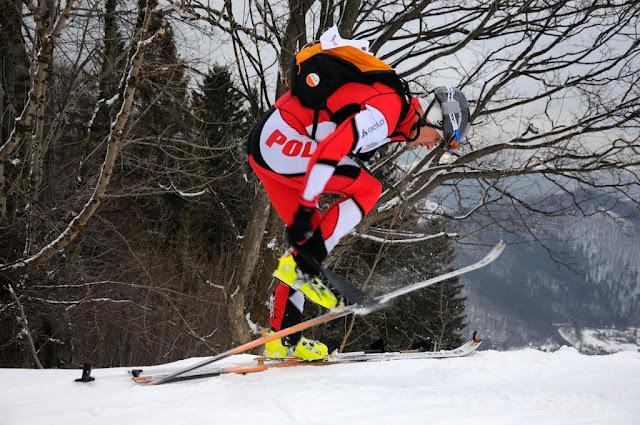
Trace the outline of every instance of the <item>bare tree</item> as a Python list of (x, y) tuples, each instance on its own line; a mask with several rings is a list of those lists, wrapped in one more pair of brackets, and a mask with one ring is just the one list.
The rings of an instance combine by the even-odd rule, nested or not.
[[(123, 97), (119, 112), (112, 123), (107, 142), (107, 150), (93, 194), (82, 209), (59, 235), (36, 253), (30, 256), (30, 249), (24, 248), (27, 256), (11, 263), (2, 265), (0, 271), (17, 271), (28, 272), (46, 261), (69, 244), (78, 234), (92, 216), (104, 198), (112, 175), (115, 161), (130, 113), (138, 79), (138, 73), (143, 62), (145, 49), (159, 33), (148, 37), (147, 30), (154, 5), (150, 2), (146, 5), (142, 24), (138, 31), (137, 40), (134, 45), (124, 84)], [(46, 88), (46, 72), (51, 61), (52, 43), (60, 34), (63, 25), (73, 6), (73, 2), (68, 2), (61, 14), (52, 31), (45, 35), (44, 24), (39, 22), (38, 27), (46, 40), (40, 50), (34, 74), (34, 82), (27, 105), (19, 118), (17, 118), (14, 130), (7, 141), (0, 150), (0, 160), (6, 160), (12, 148), (20, 142), (32, 120), (35, 110), (41, 110), (45, 107), (37, 102), (44, 103), (44, 92)], [(39, 115), (32, 151), (37, 152), (37, 163), (34, 172), (40, 173), (43, 152), (38, 151), (38, 139), (42, 137), (41, 122), (45, 119)], [(38, 10), (34, 8), (32, 12), (38, 23)], [(30, 247), (32, 242), (28, 242), (25, 246)], [(41, 176), (35, 182), (39, 185)]]

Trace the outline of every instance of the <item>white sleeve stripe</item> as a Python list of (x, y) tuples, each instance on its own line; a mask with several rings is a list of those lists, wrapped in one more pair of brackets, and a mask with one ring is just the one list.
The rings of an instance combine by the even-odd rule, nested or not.
[(323, 191), (328, 181), (334, 173), (335, 166), (323, 163), (315, 163), (311, 169), (308, 176), (306, 185), (302, 195), (303, 200), (310, 202), (315, 200)]
[(296, 290), (289, 298), (289, 301), (302, 313), (304, 309), (304, 296), (301, 291)]

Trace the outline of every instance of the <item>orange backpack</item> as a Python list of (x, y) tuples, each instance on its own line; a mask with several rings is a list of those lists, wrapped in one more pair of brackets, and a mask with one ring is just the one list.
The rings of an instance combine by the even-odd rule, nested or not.
[(409, 109), (411, 97), (411, 93), (407, 83), (399, 77), (393, 68), (378, 58), (359, 49), (348, 45), (323, 50), (319, 41), (306, 46), (298, 52), (292, 60), (288, 83), (291, 93), (297, 97), (304, 106), (315, 110), (314, 123), (312, 137), (315, 136), (319, 111), (326, 110), (331, 114), (332, 120), (338, 124), (350, 115), (359, 111), (360, 105), (353, 104), (345, 106), (339, 111), (330, 111), (326, 104), (328, 97), (344, 84), (351, 82), (357, 82), (371, 85), (376, 82), (382, 83), (397, 91), (403, 101), (401, 117), (405, 116)]

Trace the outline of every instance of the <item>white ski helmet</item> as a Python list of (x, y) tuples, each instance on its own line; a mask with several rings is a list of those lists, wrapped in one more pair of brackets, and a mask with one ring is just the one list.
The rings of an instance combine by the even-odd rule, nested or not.
[(425, 114), (419, 119), (419, 126), (427, 126), (436, 129), (444, 142), (444, 150), (456, 149), (463, 141), (469, 128), (470, 112), (468, 101), (462, 92), (458, 89), (454, 87), (447, 87), (444, 86), (436, 88), (425, 97), (417, 98)]

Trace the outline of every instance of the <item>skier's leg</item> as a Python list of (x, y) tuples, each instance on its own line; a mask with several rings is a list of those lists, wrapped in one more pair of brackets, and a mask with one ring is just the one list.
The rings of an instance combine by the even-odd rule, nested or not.
[[(278, 266), (273, 276), (288, 285), (303, 292), (303, 294), (313, 302), (325, 308), (331, 308), (336, 306), (338, 301), (336, 297), (318, 277), (319, 270), (311, 264), (304, 261), (304, 257), (296, 252), (284, 254), (279, 260)], [(283, 176), (265, 169), (250, 159), (250, 164), (263, 185), (275, 209), (286, 225), (292, 224), (294, 214), (298, 207), (297, 199), (303, 186), (303, 176), (295, 177)], [(312, 225), (317, 226), (322, 216), (317, 209), (312, 218)], [(298, 274), (298, 270), (302, 271), (307, 277), (302, 280)], [(320, 238), (320, 246), (324, 246), (324, 242)], [(309, 242), (310, 247), (313, 242)], [(325, 259), (321, 256), (320, 260)]]
[[(305, 254), (312, 255), (321, 263), (344, 235), (351, 231), (375, 205), (382, 192), (382, 185), (378, 180), (365, 170), (352, 163), (337, 166), (334, 174), (325, 185), (325, 192), (344, 196), (321, 215), (317, 208), (312, 219), (312, 226), (315, 230), (313, 236), (304, 245)], [(249, 158), (252, 167), (261, 181), (274, 207), (286, 225), (290, 225), (298, 206), (297, 202), (291, 201), (298, 197), (304, 182), (303, 177), (296, 177), (283, 176), (261, 167)], [(299, 264), (304, 269), (309, 269), (308, 264)], [(302, 258), (295, 258), (301, 263)]]
[[(278, 284), (272, 296), (270, 316), (270, 324), (272, 329), (277, 331), (295, 325), (301, 321), (304, 304), (304, 298), (300, 292), (293, 289), (287, 285), (276, 280)], [(294, 334), (288, 337), (296, 342), (299, 338), (299, 334)]]
[[(337, 303), (337, 299), (318, 278), (312, 278), (307, 281), (301, 281), (296, 270), (297, 265), (293, 256), (289, 252), (280, 258), (278, 266), (274, 274), (278, 283), (271, 300), (270, 327), (274, 331), (289, 327), (301, 322), (304, 305), (305, 295), (314, 302), (325, 307), (334, 307)], [(290, 178), (279, 175), (263, 168), (250, 159), (251, 165), (264, 187), (276, 211), (286, 224), (290, 224), (297, 208), (296, 200), (299, 195), (303, 183), (301, 178)], [(292, 355), (305, 360), (315, 360), (325, 358), (328, 353), (328, 347), (320, 342), (307, 339), (299, 332), (286, 338), (278, 339), (265, 344), (265, 356), (271, 358), (280, 358)], [(319, 211), (314, 219), (317, 223), (320, 219)]]
[(322, 260), (336, 246), (340, 239), (350, 232), (375, 205), (382, 192), (382, 185), (378, 180), (365, 170), (359, 168), (359, 173), (355, 176), (344, 176), (337, 174), (330, 179), (325, 189), (329, 193), (344, 195), (321, 215), (321, 219), (310, 245)]
[[(262, 184), (275, 210), (286, 225), (290, 225), (293, 221), (294, 216), (298, 206), (297, 200), (303, 187), (304, 176), (283, 176), (262, 167), (258, 164), (250, 157), (249, 161), (252, 168)], [(317, 222), (321, 219), (319, 213), (312, 219)]]
[[(280, 283), (276, 288), (271, 298), (270, 321), (271, 329), (274, 331), (290, 327), (302, 321), (302, 314), (304, 303), (304, 295), (299, 291), (295, 291), (286, 284)], [(264, 355), (268, 358), (284, 358), (292, 355), (303, 360), (316, 360), (325, 358), (328, 353), (328, 349), (326, 345), (318, 341), (310, 340), (304, 337), (300, 331), (283, 338), (274, 340), (265, 344)]]
[(366, 171), (362, 169), (356, 179), (346, 186), (342, 186), (342, 182), (337, 180), (328, 184), (327, 191), (340, 193), (346, 196), (338, 201), (323, 214), (320, 223), (320, 227), (324, 240), (327, 252), (331, 251), (343, 236), (353, 229), (374, 206), (382, 193), (382, 185), (378, 180)]

